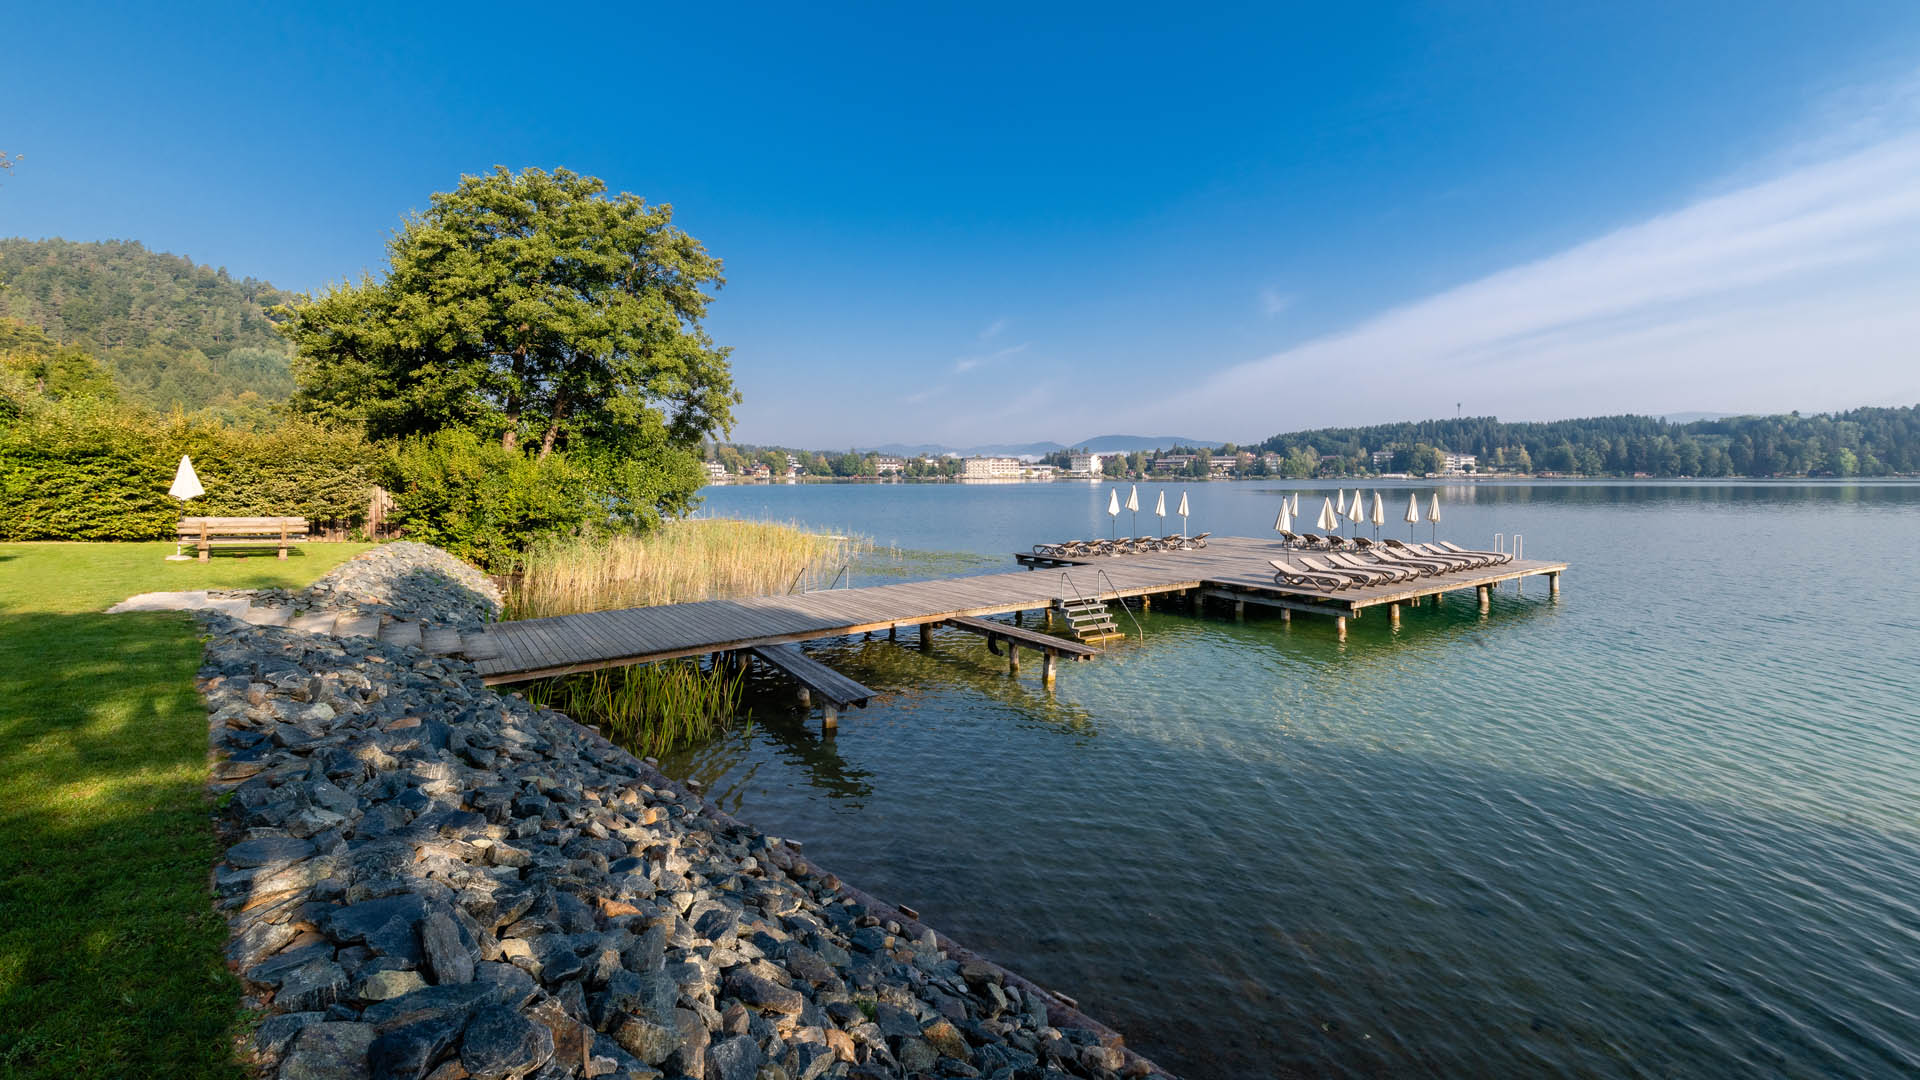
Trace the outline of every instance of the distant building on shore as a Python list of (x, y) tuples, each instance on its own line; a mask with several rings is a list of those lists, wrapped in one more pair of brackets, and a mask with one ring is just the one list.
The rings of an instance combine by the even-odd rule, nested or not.
[(710, 480), (721, 480), (726, 478), (728, 474), (724, 465), (717, 461), (709, 461), (704, 463), (707, 475)]
[(961, 479), (1021, 479), (1023, 464), (1018, 458), (1007, 457), (973, 457), (962, 460)]
[(1443, 453), (1443, 472), (1448, 475), (1462, 475), (1475, 471), (1477, 467), (1477, 455), (1473, 454)]
[(1070, 456), (1069, 471), (1077, 474), (1096, 475), (1102, 473), (1105, 455), (1098, 453), (1075, 453)]
[(1026, 479), (1045, 480), (1055, 479), (1059, 471), (1057, 466), (1040, 463), (1029, 463), (1021, 465), (1021, 476)]
[(882, 476), (899, 474), (906, 468), (906, 462), (902, 458), (884, 455), (876, 457), (874, 465), (876, 475)]

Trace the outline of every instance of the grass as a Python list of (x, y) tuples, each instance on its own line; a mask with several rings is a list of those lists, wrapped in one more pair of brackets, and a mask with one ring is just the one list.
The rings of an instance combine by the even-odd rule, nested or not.
[(0, 1018), (0, 1076), (240, 1076), (230, 1050), (242, 1023), (239, 986), (224, 968), (225, 926), (212, 909), (207, 880), (217, 853), (205, 790), (208, 721), (192, 683), (202, 655), (194, 623), (182, 614), (101, 615), (106, 606), (140, 591), (302, 586), (369, 545), (311, 544), (290, 559), (216, 557), (210, 564), (164, 562), (172, 543), (147, 544), (0, 544)]
[(525, 691), (529, 701), (563, 712), (578, 720), (596, 724), (608, 738), (639, 756), (655, 756), (711, 739), (733, 723), (739, 712), (744, 689), (744, 668), (703, 670), (696, 661), (680, 660), (612, 669), (535, 683)]
[(538, 547), (526, 557), (524, 572), (508, 598), (508, 618), (532, 618), (677, 602), (789, 592), (795, 588), (825, 587), (842, 567), (872, 545), (867, 540), (813, 532), (794, 525), (726, 519), (690, 519), (670, 522), (644, 536), (572, 541)]

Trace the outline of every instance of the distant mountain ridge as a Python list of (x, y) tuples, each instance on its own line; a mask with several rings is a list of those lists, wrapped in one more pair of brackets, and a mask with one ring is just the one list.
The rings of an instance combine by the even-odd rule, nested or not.
[(981, 444), (959, 447), (929, 443), (915, 444), (893, 443), (857, 447), (859, 451), (906, 457), (951, 455), (972, 456), (1038, 457), (1070, 449), (1104, 453), (1158, 450), (1178, 446), (1218, 446), (1220, 442), (1186, 437), (1107, 434), (1068, 444), (1048, 441), (1017, 444)]

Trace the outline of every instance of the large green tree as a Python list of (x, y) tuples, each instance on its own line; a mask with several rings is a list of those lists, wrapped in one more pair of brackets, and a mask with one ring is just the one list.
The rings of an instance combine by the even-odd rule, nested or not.
[[(649, 460), (697, 485), (702, 442), (730, 425), (735, 393), (726, 359), (701, 326), (713, 290), (723, 284), (720, 261), (672, 223), (672, 209), (626, 193), (608, 197), (603, 181), (563, 171), (496, 169), (488, 175), (463, 177), (455, 191), (433, 195), (428, 210), (408, 220), (390, 243), (386, 274), (314, 296), (293, 308), (284, 330), (296, 346), (297, 407), (326, 417), (357, 419), (376, 438), (419, 436), (458, 427), (544, 458), (560, 450), (590, 470), (631, 475), (631, 463)], [(678, 479), (665, 496), (668, 505), (691, 497)]]

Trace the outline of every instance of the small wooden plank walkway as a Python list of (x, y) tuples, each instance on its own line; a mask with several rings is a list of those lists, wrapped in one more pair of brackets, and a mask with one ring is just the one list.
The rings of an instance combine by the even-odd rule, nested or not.
[(752, 656), (781, 671), (800, 684), (802, 705), (810, 705), (814, 697), (818, 697), (823, 710), (824, 726), (830, 729), (835, 726), (839, 710), (852, 706), (865, 707), (876, 692), (804, 654), (796, 644), (754, 646), (749, 652)]
[[(778, 596), (696, 602), (498, 623), (479, 635), (464, 635), (465, 651), (486, 683), (501, 684), (630, 664), (1006, 614), (1047, 609), (1076, 598), (1110, 600), (1200, 591), (1336, 617), (1343, 633), (1346, 619), (1385, 604), (1397, 615), (1397, 604), (1456, 590), (1478, 589), (1483, 606), (1493, 584), (1539, 574), (1556, 580), (1567, 563), (1528, 561), (1426, 577), (1403, 583), (1334, 590), (1277, 585), (1267, 561), (1287, 553), (1278, 540), (1221, 537), (1204, 549), (1091, 559), (1080, 565)], [(1060, 656), (1078, 642), (1055, 638)]]

